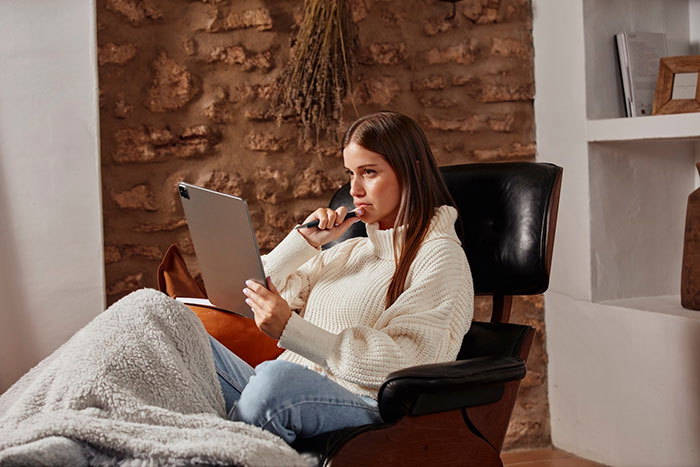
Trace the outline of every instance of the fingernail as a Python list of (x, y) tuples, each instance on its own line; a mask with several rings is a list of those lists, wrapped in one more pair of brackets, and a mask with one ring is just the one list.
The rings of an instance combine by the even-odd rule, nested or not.
[(364, 210), (361, 208), (357, 210), (357, 214), (361, 216), (362, 215), (364, 214)]
[(247, 298), (245, 299), (245, 303), (249, 305), (251, 304), (251, 300)]
[(247, 295), (248, 295), (250, 291), (248, 290), (250, 289), (244, 288), (243, 291), (244, 294)]
[(251, 280), (247, 280), (246, 279), (245, 284), (250, 287), (251, 285), (252, 287), (252, 282)]

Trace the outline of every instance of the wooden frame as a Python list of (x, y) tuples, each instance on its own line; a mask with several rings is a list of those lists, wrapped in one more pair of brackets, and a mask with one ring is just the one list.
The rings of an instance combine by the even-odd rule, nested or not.
[[(687, 56), (665, 57), (660, 59), (659, 69), (652, 112), (652, 115), (685, 113), (694, 112), (700, 112), (700, 55), (698, 56)], [(674, 76), (679, 73), (698, 73), (698, 82), (696, 85), (696, 93), (694, 99), (672, 99)]]

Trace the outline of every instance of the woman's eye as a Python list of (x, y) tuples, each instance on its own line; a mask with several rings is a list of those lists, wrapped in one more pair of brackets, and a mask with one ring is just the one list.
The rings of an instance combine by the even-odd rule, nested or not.
[(376, 171), (371, 169), (368, 169), (364, 171), (365, 175), (372, 175), (376, 174)]

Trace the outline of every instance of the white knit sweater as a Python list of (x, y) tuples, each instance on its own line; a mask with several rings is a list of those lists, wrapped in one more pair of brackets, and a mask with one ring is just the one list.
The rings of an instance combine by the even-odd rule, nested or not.
[(320, 372), (355, 393), (376, 398), (379, 387), (390, 372), (415, 365), (454, 360), (473, 317), (473, 285), (469, 266), (454, 228), (457, 212), (453, 207), (443, 206), (436, 210), (428, 233), (409, 270), (405, 290), (389, 308), (385, 307), (386, 294), (395, 269), (393, 250), (393, 229), (379, 230), (377, 224), (367, 225), (368, 238), (353, 238), (322, 252), (310, 245), (298, 231), (292, 231), (276, 248), (263, 258), (265, 271), (294, 311), (283, 332), (278, 345), (286, 350), (278, 358), (300, 364)]

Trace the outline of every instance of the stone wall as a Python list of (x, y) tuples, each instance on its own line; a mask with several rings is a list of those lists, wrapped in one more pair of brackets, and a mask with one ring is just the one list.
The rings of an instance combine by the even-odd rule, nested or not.
[[(299, 141), (294, 123), (277, 124), (264, 113), (303, 14), (301, 0), (97, 0), (102, 175), (107, 293), (109, 304), (138, 287), (156, 287), (155, 271), (168, 244), (177, 243), (195, 274), (198, 268), (175, 188), (178, 181), (185, 181), (244, 197), (249, 202), (261, 250), (268, 251), (311, 210), (327, 203), (333, 191), (345, 181), (340, 150), (331, 140), (315, 144)], [(534, 159), (532, 14), (530, 0), (465, 0), (457, 4), (457, 17), (446, 21), (452, 5), (434, 0), (351, 0), (353, 19), (358, 26), (361, 49), (357, 54), (352, 93), (360, 115), (383, 109), (399, 110), (421, 122), (441, 166), (468, 162)], [(549, 435), (542, 299), (516, 300), (513, 320), (536, 326), (537, 337), (505, 447), (531, 447), (549, 444)], [(356, 116), (348, 98), (344, 117), (350, 123)], [(478, 316), (483, 317), (487, 302), (477, 300)]]

